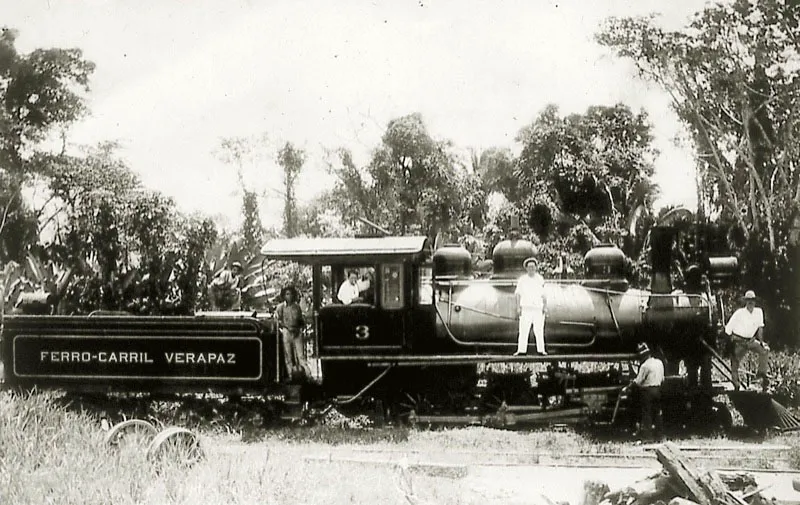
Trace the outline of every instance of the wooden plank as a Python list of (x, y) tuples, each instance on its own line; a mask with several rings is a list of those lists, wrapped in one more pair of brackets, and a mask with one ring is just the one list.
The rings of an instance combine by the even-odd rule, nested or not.
[[(713, 500), (723, 500), (723, 497), (728, 496), (729, 489), (722, 481), (716, 473), (712, 471), (708, 471), (699, 475), (698, 478), (701, 485)], [(726, 499), (725, 501), (730, 501)]]
[(688, 497), (700, 505), (712, 505), (712, 499), (707, 494), (701, 485), (694, 469), (681, 457), (680, 452), (674, 444), (668, 443), (656, 449), (657, 458), (664, 468), (688, 493)]
[(674, 444), (667, 443), (656, 451), (658, 460), (670, 474), (678, 480), (690, 493), (689, 497), (701, 505), (722, 504), (741, 505), (741, 501), (734, 496), (716, 473), (712, 471), (701, 473), (688, 463)]

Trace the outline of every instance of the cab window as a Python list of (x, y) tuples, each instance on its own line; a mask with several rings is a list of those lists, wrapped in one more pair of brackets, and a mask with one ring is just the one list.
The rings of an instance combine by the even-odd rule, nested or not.
[(420, 267), (419, 272), (419, 284), (418, 288), (419, 294), (419, 305), (431, 305), (433, 301), (432, 269), (432, 265), (427, 265), (427, 264)]
[(322, 307), (333, 303), (335, 294), (332, 282), (332, 269), (330, 265), (322, 265), (320, 273), (320, 303)]
[(384, 264), (381, 269), (382, 287), (381, 306), (386, 309), (396, 309), (404, 307), (404, 280), (402, 264)]
[(331, 303), (348, 305), (355, 304), (360, 304), (375, 305), (375, 270), (374, 266), (368, 265), (356, 265), (354, 266), (334, 266), (330, 267), (332, 274), (332, 294)]

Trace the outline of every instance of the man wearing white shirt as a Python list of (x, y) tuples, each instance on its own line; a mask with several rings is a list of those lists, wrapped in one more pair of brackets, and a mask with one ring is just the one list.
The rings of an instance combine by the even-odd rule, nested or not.
[(547, 303), (544, 279), (538, 272), (535, 258), (530, 257), (523, 262), (527, 274), (522, 275), (518, 280), (515, 292), (519, 322), (518, 347), (514, 356), (527, 354), (530, 330), (533, 329), (538, 354), (547, 355), (545, 348), (544, 335), (545, 314)]
[(732, 381), (735, 389), (739, 390), (739, 363), (749, 350), (758, 354), (758, 369), (756, 377), (762, 377), (762, 387), (765, 391), (768, 385), (767, 368), (768, 349), (763, 341), (764, 316), (761, 308), (755, 307), (756, 297), (754, 291), (748, 290), (744, 295), (745, 306), (735, 311), (725, 327), (726, 334), (731, 336), (734, 345), (734, 349), (731, 358)]
[(640, 426), (640, 435), (644, 438), (649, 438), (652, 434), (653, 425), (655, 422), (656, 437), (660, 438), (663, 426), (661, 411), (661, 391), (665, 375), (663, 361), (653, 355), (646, 343), (637, 344), (637, 352), (640, 356), (641, 364), (637, 376), (624, 390), (627, 390), (635, 386), (638, 391), (641, 411)]
[(343, 304), (347, 305), (361, 301), (358, 283), (358, 274), (355, 270), (351, 270), (348, 275), (348, 279), (343, 282), (338, 291), (337, 297)]

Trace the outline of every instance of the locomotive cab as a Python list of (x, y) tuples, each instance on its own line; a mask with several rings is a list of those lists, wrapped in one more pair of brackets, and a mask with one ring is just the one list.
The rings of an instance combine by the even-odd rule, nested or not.
[[(312, 297), (314, 342), (319, 359), (323, 361), (343, 361), (360, 356), (365, 359), (370, 355), (398, 354), (414, 346), (413, 335), (425, 332), (426, 313), (425, 307), (430, 305), (430, 267), (422, 267), (430, 263), (430, 246), (426, 237), (369, 237), (371, 238), (281, 239), (269, 241), (261, 251), (266, 258), (291, 261), (310, 266), (312, 275)], [(359, 295), (351, 301), (350, 296), (340, 296), (340, 290), (354, 292), (357, 288)], [(351, 279), (354, 273), (355, 284)]]

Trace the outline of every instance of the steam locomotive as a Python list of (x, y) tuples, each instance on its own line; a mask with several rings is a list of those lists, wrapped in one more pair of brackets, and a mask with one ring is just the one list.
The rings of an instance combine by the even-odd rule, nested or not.
[[(52, 388), (83, 392), (137, 391), (155, 394), (209, 392), (235, 396), (257, 395), (295, 415), (308, 415), (330, 405), (373, 408), (388, 419), (419, 423), (462, 423), (506, 426), (539, 421), (615, 423), (632, 422), (636, 402), (621, 392), (632, 376), (638, 342), (645, 342), (666, 360), (668, 375), (664, 390), (665, 419), (681, 425), (694, 418), (701, 424), (731, 422), (728, 410), (713, 398), (723, 391), (712, 380), (712, 365), (720, 366), (714, 348), (724, 307), (713, 290), (736, 277), (736, 258), (710, 258), (685, 270), (682, 290), (676, 293), (670, 280), (676, 231), (667, 227), (650, 232), (652, 281), (649, 291), (630, 287), (625, 275), (627, 258), (615, 245), (600, 245), (585, 254), (583, 280), (547, 280), (548, 313), (545, 325), (546, 355), (511, 356), (518, 340), (514, 288), (525, 258), (536, 255), (534, 244), (513, 234), (494, 248), (492, 275), (481, 278), (473, 274), (471, 256), (462, 246), (447, 245), (434, 249), (426, 237), (302, 238), (271, 240), (260, 250), (265, 260), (293, 261), (312, 267), (311, 322), (307, 332), (310, 369), (302, 376), (294, 375), (283, 366), (281, 340), (273, 313), (198, 313), (190, 317), (150, 317), (94, 314), (87, 316), (15, 315), (5, 319), (1, 347), (7, 388)], [(352, 269), (363, 275), (364, 303), (338, 304), (336, 292)], [(678, 374), (682, 362), (687, 372)]]

